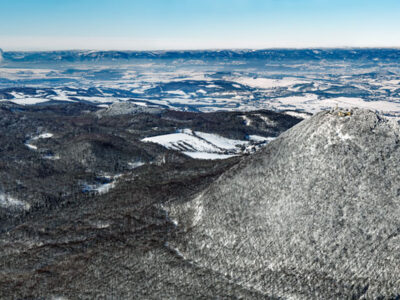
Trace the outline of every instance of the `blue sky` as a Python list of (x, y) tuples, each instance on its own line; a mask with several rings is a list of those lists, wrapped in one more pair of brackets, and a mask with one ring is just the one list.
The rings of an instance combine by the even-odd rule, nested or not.
[(304, 47), (400, 47), (400, 0), (224, 0), (0, 0), (0, 48), (7, 50), (88, 49), (189, 49), (242, 48)]

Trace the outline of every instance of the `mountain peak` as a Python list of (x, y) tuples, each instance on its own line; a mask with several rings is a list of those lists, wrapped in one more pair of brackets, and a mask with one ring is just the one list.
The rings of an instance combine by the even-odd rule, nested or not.
[(294, 149), (301, 147), (305, 147), (299, 151), (302, 152), (307, 149), (321, 149), (321, 154), (332, 154), (339, 146), (344, 147), (349, 150), (357, 151), (356, 156), (366, 151), (372, 154), (374, 153), (373, 149), (377, 150), (381, 147), (392, 145), (395, 145), (399, 135), (399, 126), (395, 120), (388, 119), (373, 111), (359, 108), (347, 109), (336, 108), (318, 113), (311, 118), (294, 127), (282, 136), (284, 137), (289, 136), (287, 142), (293, 144)]
[(330, 298), (366, 295), (372, 298), (380, 296), (391, 297), (395, 295), (399, 277), (400, 221), (398, 217), (400, 213), (400, 132), (398, 124), (390, 121), (372, 111), (360, 109), (345, 110), (337, 109), (321, 112), (291, 128), (257, 154), (242, 160), (240, 164), (225, 173), (203, 193), (187, 203), (170, 206), (169, 211), (171, 218), (176, 219), (181, 228), (190, 229), (169, 243), (178, 249), (185, 258), (230, 277), (247, 288), (256, 289), (270, 296), (285, 297), (298, 296)]

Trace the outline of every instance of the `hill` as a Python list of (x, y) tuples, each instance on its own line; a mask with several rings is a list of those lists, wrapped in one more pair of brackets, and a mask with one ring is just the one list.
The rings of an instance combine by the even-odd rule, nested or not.
[(226, 172), (206, 190), (189, 202), (175, 203), (168, 206), (169, 216), (181, 231), (167, 244), (186, 260), (204, 268), (212, 270), (242, 286), (259, 292), (266, 296), (305, 298), (394, 298), (400, 296), (400, 256), (400, 189), (400, 132), (398, 124), (381, 117), (374, 112), (358, 109), (347, 111), (337, 109), (319, 113), (293, 127), (256, 154), (242, 159), (240, 163)]

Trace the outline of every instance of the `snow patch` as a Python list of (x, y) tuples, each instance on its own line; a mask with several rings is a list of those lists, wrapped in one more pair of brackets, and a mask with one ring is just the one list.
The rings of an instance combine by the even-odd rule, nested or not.
[(137, 162), (128, 162), (128, 165), (130, 169), (134, 169), (139, 167), (145, 165), (145, 162), (139, 161), (135, 161)]
[(248, 144), (248, 142), (239, 140), (230, 139), (214, 134), (199, 132), (198, 133), (197, 131), (193, 133), (198, 137), (199, 137), (216, 146), (219, 148), (226, 150), (234, 150), (239, 146), (244, 146)]
[(86, 192), (95, 192), (99, 194), (103, 194), (108, 193), (111, 189), (115, 187), (115, 183), (113, 182), (109, 183), (101, 184), (85, 185), (83, 191)]
[(48, 102), (49, 100), (50, 99), (42, 98), (20, 98), (16, 99), (12, 99), (9, 101), (19, 105), (34, 105), (39, 103)]
[(193, 131), (189, 129), (181, 129), (175, 133), (151, 137), (148, 137), (141, 140), (144, 142), (151, 142), (159, 144), (169, 149), (180, 151), (186, 155), (198, 159), (222, 159), (234, 156), (241, 152), (241, 148), (247, 146), (249, 142), (245, 141), (229, 139), (216, 134)]
[(251, 126), (252, 122), (252, 120), (245, 115), (241, 115), (243, 116), (239, 116), (244, 120), (246, 126)]
[(122, 176), (121, 174), (118, 174), (113, 176), (107, 175), (105, 175), (98, 177), (98, 183), (92, 184), (85, 184), (84, 183), (82, 192), (93, 192), (99, 194), (103, 194), (107, 193), (116, 186), (116, 179)]
[(260, 114), (255, 114), (255, 116), (256, 116), (262, 120), (264, 121), (267, 126), (273, 127), (277, 125), (277, 122), (272, 120), (267, 117)]
[(11, 209), (24, 210), (29, 210), (30, 208), (30, 204), (26, 202), (19, 200), (4, 193), (0, 192), (0, 207)]
[[(379, 111), (386, 115), (390, 115), (400, 111), (400, 103), (396, 102), (382, 101), (381, 100), (375, 101), (365, 101), (364, 99), (356, 97), (341, 97), (321, 99), (315, 94), (306, 94), (302, 96), (295, 96), (278, 98), (272, 99), (275, 100), (269, 103), (272, 108), (283, 111), (287, 114), (293, 115), (295, 112), (285, 111), (291, 108), (313, 114), (323, 110), (331, 109), (337, 107), (348, 109), (353, 108), (364, 108)], [(300, 115), (300, 117), (307, 118), (309, 117)]]
[(98, 104), (97, 107), (105, 108), (109, 108), (110, 105), (106, 104)]
[(97, 220), (95, 221), (90, 222), (90, 225), (98, 229), (103, 229), (108, 228), (110, 227), (110, 223), (108, 222)]
[(215, 160), (218, 159), (225, 159), (238, 155), (232, 154), (220, 154), (216, 153), (198, 152), (190, 152), (184, 151), (186, 152), (181, 152), (188, 156), (195, 159)]
[(54, 296), (50, 299), (53, 300), (68, 300), (68, 298), (63, 296)]
[(249, 139), (250, 141), (259, 142), (270, 142), (274, 140), (275, 139), (277, 138), (273, 137), (266, 137), (255, 135), (249, 135)]
[(74, 102), (76, 101), (69, 99), (69, 95), (67, 95), (66, 91), (64, 91), (60, 89), (55, 89), (54, 92), (55, 92), (59, 95), (55, 96), (53, 96), (52, 95), (51, 100), (63, 101)]
[[(59, 160), (60, 158), (60, 156), (59, 155), (47, 154), (48, 155), (44, 155), (43, 158), (43, 159), (54, 160)], [(37, 150), (37, 147), (36, 148)]]
[(30, 144), (27, 142), (26, 141), (25, 146), (32, 150), (37, 150), (38, 149), (37, 146)]
[(34, 140), (41, 139), (45, 139), (53, 137), (53, 134), (51, 133), (43, 133), (31, 139)]
[(306, 113), (294, 111), (285, 111), (284, 114), (292, 116), (298, 118), (306, 119), (311, 117), (311, 115)]
[(180, 90), (176, 90), (174, 91), (167, 91), (168, 94), (179, 95), (183, 97), (187, 97), (188, 96), (184, 91)]
[(36, 141), (40, 139), (47, 139), (53, 137), (53, 134), (51, 133), (43, 133), (41, 134), (33, 137), (29, 139), (25, 142), (25, 146), (32, 150), (38, 150), (37, 146), (31, 144), (31, 142)]
[(289, 77), (281, 79), (260, 78), (246, 77), (242, 77), (240, 78), (234, 78), (236, 79), (228, 78), (233, 81), (234, 81), (243, 85), (246, 85), (253, 88), (267, 89), (279, 87), (286, 87), (297, 84), (303, 84), (308, 82), (306, 81), (298, 80), (297, 78), (293, 78)]
[(343, 134), (341, 128), (337, 128), (336, 131), (337, 135), (339, 138), (340, 139), (344, 141), (352, 139), (352, 135), (351, 137), (350, 135), (346, 133), (347, 134)]
[(182, 131), (184, 132), (180, 132), (158, 136), (150, 137), (142, 139), (143, 142), (151, 142), (159, 144), (169, 149), (181, 151), (186, 151), (217, 152), (221, 151), (214, 145), (193, 135), (193, 134), (186, 130)]
[(224, 159), (239, 155), (246, 153), (251, 153), (255, 151), (260, 147), (264, 145), (275, 138), (269, 137), (251, 136), (246, 140), (241, 140), (229, 139), (216, 134), (200, 132), (189, 129), (180, 129), (175, 133), (157, 136), (149, 137), (142, 139), (143, 142), (150, 142), (159, 144), (169, 149), (180, 151), (184, 154), (195, 159)]

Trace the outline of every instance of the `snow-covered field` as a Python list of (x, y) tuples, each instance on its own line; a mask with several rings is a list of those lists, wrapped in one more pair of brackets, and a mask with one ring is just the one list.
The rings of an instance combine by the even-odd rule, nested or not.
[(27, 98), (22, 97), (21, 98), (17, 98), (10, 100), (12, 102), (16, 104), (23, 105), (32, 105), (40, 103), (48, 102), (49, 100), (50, 99), (41, 98), (25, 97)]
[(307, 94), (303, 96), (294, 96), (274, 99), (275, 101), (270, 105), (277, 110), (284, 110), (288, 108), (305, 112), (314, 113), (324, 110), (337, 107), (346, 108), (351, 108), (356, 107), (369, 109), (391, 115), (400, 113), (400, 101), (396, 102), (392, 102), (380, 100), (376, 101), (367, 101), (358, 97), (343, 97), (320, 99), (314, 94)]
[(271, 89), (281, 87), (287, 87), (292, 86), (298, 84), (308, 83), (308, 81), (300, 80), (293, 78), (274, 79), (268, 78), (256, 77), (258, 78), (246, 77), (241, 77), (237, 78), (233, 77), (228, 77), (224, 79), (234, 82), (240, 83), (240, 84), (254, 88), (261, 89)]
[(149, 105), (178, 110), (211, 112), (220, 110), (233, 111), (244, 111), (265, 109), (314, 113), (322, 110), (337, 107), (363, 107), (379, 111), (391, 117), (400, 117), (400, 63), (396, 60), (353, 61), (349, 60), (312, 60), (290, 61), (283, 57), (278, 61), (259, 60), (259, 62), (236, 59), (220, 61), (211, 61), (187, 58), (170, 61), (155, 61), (150, 59), (138, 62), (109, 64), (98, 63), (94, 64), (77, 63), (63, 66), (56, 64), (52, 67), (48, 64), (28, 64), (24, 66), (0, 63), (0, 101), (9, 101), (21, 105), (40, 105), (49, 101), (84, 102), (106, 107), (115, 102), (130, 101), (139, 105)]
[(186, 155), (196, 159), (223, 159), (242, 154), (248, 152), (250, 146), (265, 144), (274, 139), (273, 138), (250, 135), (248, 141), (229, 139), (220, 135), (195, 131), (188, 129), (182, 129), (174, 133), (144, 138), (142, 141), (155, 143), (172, 150), (176, 150), (181, 152)]

